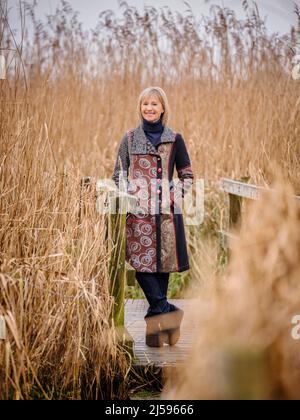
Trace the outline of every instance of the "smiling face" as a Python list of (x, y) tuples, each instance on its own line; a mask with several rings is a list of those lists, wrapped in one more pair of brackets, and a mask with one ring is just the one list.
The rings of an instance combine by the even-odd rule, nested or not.
[(150, 122), (155, 122), (159, 120), (164, 110), (162, 103), (160, 101), (157, 96), (153, 95), (149, 97), (144, 99), (141, 104), (141, 112), (144, 119)]

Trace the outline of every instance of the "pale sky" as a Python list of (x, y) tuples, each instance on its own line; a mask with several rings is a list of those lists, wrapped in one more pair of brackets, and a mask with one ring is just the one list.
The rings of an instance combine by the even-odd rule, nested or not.
[[(267, 16), (267, 27), (272, 32), (284, 33), (289, 31), (291, 24), (296, 25), (297, 20), (294, 11), (294, 3), (297, 3), (300, 9), (300, 0), (256, 0), (262, 17)], [(84, 29), (90, 29), (95, 27), (101, 11), (110, 9), (117, 13), (119, 9), (118, 0), (67, 0), (73, 9), (80, 12), (80, 20), (83, 24)], [(212, 4), (223, 5), (232, 9), (236, 12), (238, 17), (241, 18), (245, 15), (241, 5), (243, 0), (189, 0), (188, 2), (191, 6), (196, 16), (207, 15)], [(159, 8), (167, 5), (172, 9), (184, 12), (187, 8), (183, 0), (128, 0), (127, 3), (131, 6), (135, 6), (141, 11), (145, 5), (150, 5)], [(42, 20), (45, 15), (54, 13), (57, 5), (60, 4), (60, 0), (37, 0), (38, 6), (38, 19)], [(16, 10), (16, 6), (20, 0), (8, 0), (8, 5), (12, 8), (10, 16), (10, 23), (13, 28), (19, 28), (20, 24), (18, 22)]]

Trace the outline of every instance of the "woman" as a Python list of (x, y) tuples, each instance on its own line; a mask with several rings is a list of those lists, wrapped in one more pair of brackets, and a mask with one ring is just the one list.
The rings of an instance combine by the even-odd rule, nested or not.
[[(145, 317), (147, 326), (146, 335), (146, 345), (154, 347), (159, 347), (166, 343), (172, 345), (176, 344), (180, 336), (180, 325), (183, 315), (183, 311), (167, 301), (167, 294), (170, 272), (182, 272), (189, 269), (189, 265), (181, 205), (184, 194), (190, 187), (193, 181), (193, 174), (190, 161), (184, 141), (180, 134), (176, 134), (167, 125), (169, 117), (169, 104), (165, 93), (160, 87), (151, 87), (144, 90), (141, 94), (138, 101), (138, 113), (141, 125), (127, 132), (121, 141), (114, 170), (113, 179), (118, 187), (126, 185), (129, 179), (128, 193), (133, 194), (137, 199), (137, 208), (132, 212), (127, 214), (126, 229), (126, 259), (136, 271), (136, 278), (146, 297), (150, 306)], [(173, 175), (175, 166), (180, 181), (176, 186), (173, 181)]]

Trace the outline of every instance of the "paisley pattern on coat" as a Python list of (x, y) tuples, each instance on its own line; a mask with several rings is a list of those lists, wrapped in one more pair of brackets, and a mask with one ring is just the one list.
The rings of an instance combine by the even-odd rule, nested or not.
[(135, 211), (126, 215), (126, 259), (137, 272), (181, 272), (189, 269), (189, 265), (183, 218), (182, 214), (174, 214), (173, 198), (176, 191), (171, 191), (174, 167), (176, 167), (180, 182), (188, 181), (186, 191), (192, 185), (193, 175), (189, 158), (183, 138), (180, 134), (175, 134), (170, 128), (165, 126), (161, 138), (161, 142), (156, 149), (146, 137), (141, 125), (133, 130), (126, 133), (121, 142), (114, 171), (113, 178), (117, 186), (120, 172), (125, 173), (128, 179), (128, 193), (136, 196), (138, 200), (138, 205)]
[(150, 216), (141, 218), (133, 214), (129, 214), (127, 217), (126, 242), (126, 259), (132, 266), (135, 269), (142, 272), (154, 272), (156, 269), (156, 254), (157, 250), (155, 216)]
[[(163, 272), (175, 272), (178, 270), (178, 266), (176, 246), (176, 234), (174, 226), (173, 214), (171, 210), (171, 204), (169, 182), (167, 177), (167, 183), (163, 181), (162, 202), (161, 229), (161, 264)], [(162, 173), (168, 176), (169, 172), (170, 160), (174, 146), (174, 143), (159, 145), (158, 149), (162, 162)]]

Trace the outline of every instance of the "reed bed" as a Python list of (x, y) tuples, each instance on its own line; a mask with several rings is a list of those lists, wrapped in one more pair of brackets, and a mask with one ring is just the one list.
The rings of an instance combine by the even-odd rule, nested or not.
[[(7, 320), (8, 338), (6, 342), (0, 341), (0, 395), (4, 398), (96, 398), (125, 397), (130, 364), (118, 347), (107, 320), (112, 302), (108, 292), (108, 265), (110, 256), (106, 252), (104, 231), (105, 219), (95, 212), (92, 196), (83, 197), (88, 210), (79, 218), (80, 179), (85, 175), (100, 179), (111, 176), (118, 144), (125, 131), (137, 125), (136, 106), (138, 95), (143, 88), (150, 85), (162, 86), (168, 95), (172, 111), (170, 125), (174, 130), (182, 133), (187, 143), (196, 178), (205, 178), (207, 196), (205, 224), (188, 236), (193, 262), (191, 277), (204, 286), (210, 270), (202, 269), (206, 251), (212, 266), (216, 270), (214, 243), (208, 248), (205, 241), (213, 241), (215, 228), (221, 224), (226, 205), (214, 186), (221, 175), (237, 178), (248, 176), (252, 182), (269, 186), (273, 180), (272, 164), (276, 163), (282, 170), (284, 179), (299, 193), (299, 130), (300, 82), (292, 78), (292, 59), (297, 53), (300, 31), (300, 15), (297, 6), (298, 25), (282, 36), (268, 33), (256, 6), (244, 0), (245, 19), (241, 20), (228, 8), (212, 7), (210, 15), (197, 20), (190, 9), (181, 14), (167, 7), (160, 9), (148, 7), (141, 13), (125, 2), (120, 2), (121, 19), (108, 10), (101, 13), (96, 27), (89, 32), (84, 31), (76, 13), (68, 2), (63, 0), (54, 14), (41, 21), (36, 15), (36, 3), (20, 3), (20, 25), (23, 35), (21, 43), (16, 42), (10, 27), (6, 1), (2, 0), (0, 34), (2, 53), (11, 61), (6, 80), (0, 80), (0, 215), (0, 273), (1, 277), (0, 314)], [(26, 31), (31, 26), (33, 35)]]
[(226, 275), (221, 281), (215, 276), (210, 289), (197, 295), (203, 299), (209, 299), (211, 305), (199, 309), (195, 316), (199, 324), (199, 328), (193, 349), (186, 363), (186, 368), (178, 375), (176, 383), (169, 380), (163, 395), (164, 398), (186, 399), (299, 399), (300, 393), (299, 385), (300, 371), (299, 342), (292, 338), (293, 319), (299, 312), (298, 290), (300, 247), (300, 206), (292, 197), (293, 189), (285, 183), (276, 184), (277, 194), (269, 193), (260, 201), (249, 206), (237, 241), (232, 244), (232, 255)]

